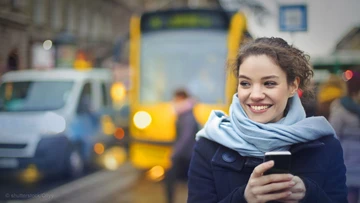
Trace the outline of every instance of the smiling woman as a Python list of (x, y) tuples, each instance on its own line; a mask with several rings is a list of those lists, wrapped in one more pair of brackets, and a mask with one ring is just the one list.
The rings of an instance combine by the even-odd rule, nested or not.
[[(346, 202), (345, 168), (342, 149), (339, 142), (335, 137), (334, 130), (324, 117), (306, 117), (304, 109), (297, 93), (298, 89), (302, 89), (303, 97), (311, 95), (310, 80), (313, 75), (308, 59), (302, 51), (290, 45), (281, 38), (259, 38), (242, 47), (232, 68), (238, 80), (238, 91), (233, 97), (228, 116), (221, 111), (213, 111), (203, 129), (198, 132), (189, 171), (189, 189), (188, 202), (292, 202)], [(274, 161), (263, 162), (264, 154), (273, 151), (291, 151), (291, 168), (289, 173), (283, 174), (267, 174), (266, 171), (274, 167)]]

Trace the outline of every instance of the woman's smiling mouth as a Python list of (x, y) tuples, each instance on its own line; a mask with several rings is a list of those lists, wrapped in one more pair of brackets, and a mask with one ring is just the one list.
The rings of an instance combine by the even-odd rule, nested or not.
[(268, 109), (273, 105), (247, 105), (249, 106), (251, 111), (255, 113), (262, 113), (266, 111), (268, 110), (266, 109)]

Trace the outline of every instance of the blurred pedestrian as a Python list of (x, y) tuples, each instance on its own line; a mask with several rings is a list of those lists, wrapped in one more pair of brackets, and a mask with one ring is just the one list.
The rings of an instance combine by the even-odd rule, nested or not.
[(19, 69), (19, 58), (18, 51), (17, 49), (13, 49), (9, 54), (7, 64), (8, 67), (7, 68), (8, 71), (14, 71)]
[(190, 162), (193, 147), (195, 143), (195, 136), (199, 128), (193, 113), (193, 107), (195, 103), (194, 99), (191, 98), (186, 90), (182, 89), (177, 89), (174, 94), (173, 104), (176, 115), (177, 113), (176, 129), (176, 133), (177, 137), (173, 148), (172, 161), (172, 165), (165, 175), (166, 195), (168, 203), (174, 202), (174, 193), (176, 190), (176, 183), (179, 176), (183, 176), (187, 173)]
[[(242, 46), (232, 68), (238, 80), (238, 91), (233, 97), (228, 116), (221, 111), (212, 111), (204, 127), (196, 135), (196, 142), (189, 170), (188, 191), (188, 202), (200, 203), (221, 202), (255, 203), (274, 202), (295, 202), (314, 203), (347, 202), (346, 198), (345, 169), (341, 145), (335, 136), (335, 131), (324, 117), (307, 117), (297, 92), (299, 88), (305, 93), (301, 96), (312, 95), (305, 92), (313, 90), (309, 85), (313, 72), (310, 66), (308, 57), (301, 51), (280, 38), (259, 38)], [(264, 153), (271, 151), (287, 151), (292, 152), (290, 173), (264, 175), (265, 172), (274, 166), (274, 160), (263, 163)]]
[(330, 106), (333, 101), (337, 99), (346, 95), (346, 85), (343, 79), (337, 75), (331, 74), (329, 78), (324, 82), (319, 85), (317, 96), (316, 115), (319, 116), (323, 116), (327, 119), (329, 118), (330, 112)]
[(339, 138), (343, 148), (344, 152), (344, 159), (347, 170), (346, 174), (347, 178), (346, 182), (348, 187), (348, 199), (349, 203), (357, 203), (359, 199), (360, 179), (360, 72), (355, 72), (353, 77), (346, 83), (348, 91), (347, 96), (341, 98), (334, 101), (331, 105), (331, 112), (330, 116), (329, 121), (334, 128)]

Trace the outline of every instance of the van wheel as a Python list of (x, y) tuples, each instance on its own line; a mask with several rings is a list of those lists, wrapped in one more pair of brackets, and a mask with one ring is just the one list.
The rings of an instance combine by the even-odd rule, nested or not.
[(65, 170), (65, 174), (67, 177), (74, 178), (78, 177), (82, 175), (84, 171), (84, 161), (81, 155), (77, 149), (73, 148), (72, 147), (70, 151), (69, 149), (67, 156), (66, 155), (65, 166), (66, 166)]

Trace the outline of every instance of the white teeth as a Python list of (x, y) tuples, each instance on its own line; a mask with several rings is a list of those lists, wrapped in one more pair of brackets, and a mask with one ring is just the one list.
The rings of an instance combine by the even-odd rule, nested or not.
[(263, 110), (268, 108), (271, 106), (250, 106), (251, 108), (258, 111), (259, 110)]

